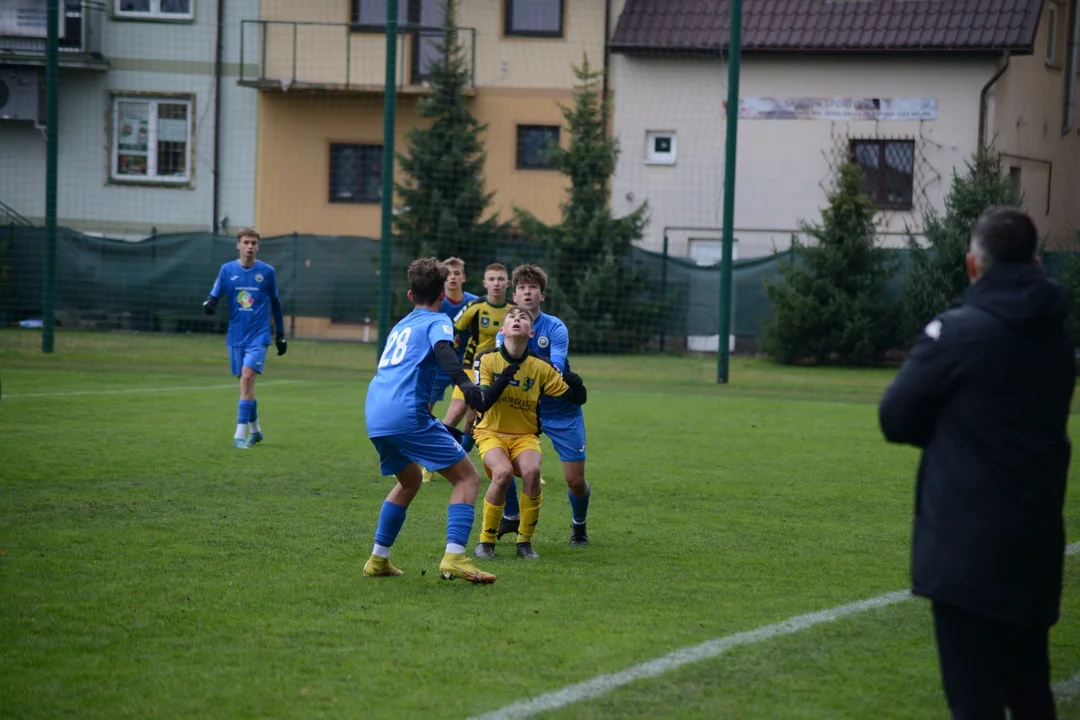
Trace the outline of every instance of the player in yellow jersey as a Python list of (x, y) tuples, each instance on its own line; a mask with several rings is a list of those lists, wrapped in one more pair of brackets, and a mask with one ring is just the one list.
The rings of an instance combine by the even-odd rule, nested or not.
[[(503, 264), (493, 263), (485, 269), (483, 285), (486, 290), (486, 295), (471, 302), (460, 311), (454, 319), (455, 341), (456, 348), (464, 347), (463, 366), (467, 372), (472, 370), (475, 357), (485, 351), (495, 347), (495, 340), (503, 324), (504, 318), (510, 305), (506, 295), (508, 284), (508, 270)], [(475, 412), (467, 407), (463, 395), (456, 387), (443, 423), (454, 428), (465, 418), (463, 446), (467, 452), (474, 446), (471, 430), (475, 419)]]
[(483, 387), (492, 385), (506, 367), (519, 365), (516, 374), (493, 405), (479, 416), (473, 433), (487, 473), (492, 481), (485, 495), (481, 537), (474, 554), (479, 558), (494, 558), (494, 550), (508, 487), (515, 474), (522, 478), (521, 509), (516, 553), (522, 558), (538, 558), (532, 543), (542, 501), (542, 492), (540, 484), (541, 454), (538, 404), (542, 395), (556, 397), (575, 405), (584, 405), (588, 394), (580, 377), (568, 370), (562, 376), (550, 362), (531, 353), (526, 345), (533, 334), (531, 313), (516, 306), (507, 311), (502, 331), (502, 347), (481, 353), (475, 360), (475, 383)]

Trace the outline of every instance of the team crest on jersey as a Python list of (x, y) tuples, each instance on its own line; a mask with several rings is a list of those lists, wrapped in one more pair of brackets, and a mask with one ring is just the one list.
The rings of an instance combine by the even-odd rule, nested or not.
[(486, 316), (480, 317), (480, 325), (485, 328), (489, 327), (491, 322), (490, 318)]
[(255, 278), (256, 282), (263, 282), (264, 278), (265, 277), (261, 274), (256, 274)]
[(253, 303), (253, 297), (247, 290), (241, 290), (236, 297), (236, 302), (241, 308), (248, 309), (252, 307)]
[(533, 386), (535, 382), (534, 378), (528, 377), (524, 379), (521, 387), (523, 391), (528, 392)]
[(540, 336), (537, 340), (537, 345), (541, 348), (547, 348), (549, 344), (549, 340), (547, 336)]

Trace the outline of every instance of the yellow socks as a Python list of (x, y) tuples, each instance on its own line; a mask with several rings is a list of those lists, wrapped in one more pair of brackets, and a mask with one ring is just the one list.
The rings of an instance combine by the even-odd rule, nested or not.
[(522, 493), (520, 497), (521, 516), (518, 534), (518, 543), (531, 542), (536, 528), (543, 497), (542, 491), (541, 494), (535, 497), (531, 497)]
[(497, 535), (505, 504), (497, 505), (492, 505), (485, 499), (483, 505), (483, 519), (480, 537), (480, 542), (487, 543), (497, 543)]

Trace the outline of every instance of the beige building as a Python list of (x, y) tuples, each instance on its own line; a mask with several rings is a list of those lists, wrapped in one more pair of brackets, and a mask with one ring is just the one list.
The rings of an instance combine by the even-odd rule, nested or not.
[[(385, 0), (262, 0), (260, 16), (241, 23), (245, 63), (258, 69), (238, 82), (258, 93), (256, 221), (263, 234), (305, 233), (378, 237), (380, 233), (385, 64)], [(545, 221), (556, 221), (565, 186), (561, 175), (549, 168), (543, 149), (550, 138), (566, 141), (560, 104), (570, 104), (575, 79), (571, 68), (587, 55), (592, 65), (602, 67), (605, 57), (605, 12), (617, 13), (606, 0), (468, 0), (458, 4), (458, 26), (472, 74), (470, 109), (486, 125), (486, 187), (495, 193), (493, 210), (508, 219), (514, 205), (529, 209)], [(405, 151), (407, 130), (423, 125), (417, 110), (419, 100), (432, 91), (424, 77), (444, 20), (441, 0), (399, 0), (401, 31), (398, 44), (396, 150)]]
[[(984, 0), (983, 20), (973, 23), (968, 1), (940, 0), (929, 13), (926, 4), (892, 0), (851, 4), (786, 0), (746, 6), (740, 95), (735, 222), (736, 258), (750, 258), (786, 248), (802, 221), (818, 222), (837, 157), (853, 157), (864, 168), (865, 188), (878, 204), (880, 229), (891, 244), (902, 245), (910, 229), (918, 235), (926, 210), (942, 211), (954, 172), (962, 173), (983, 138), (1006, 154), (1007, 169), (1023, 191), (1027, 206), (1044, 234), (1061, 240), (1080, 227), (1080, 138), (1075, 116), (1077, 0), (1059, 4), (1037, 0)], [(612, 205), (618, 215), (647, 200), (652, 210), (645, 246), (659, 251), (667, 240), (671, 253), (709, 265), (719, 259), (722, 212), (729, 3), (723, 0), (701, 3), (660, 0), (626, 0), (611, 43), (613, 77), (618, 88), (613, 125), (624, 149), (613, 184)]]

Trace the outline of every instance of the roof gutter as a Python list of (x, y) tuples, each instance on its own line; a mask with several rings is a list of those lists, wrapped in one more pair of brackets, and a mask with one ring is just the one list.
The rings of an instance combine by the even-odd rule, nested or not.
[(606, 140), (608, 133), (609, 80), (611, 47), (611, 16), (612, 0), (605, 0), (603, 69), (602, 88), (602, 138)]
[(978, 150), (980, 151), (986, 148), (986, 138), (988, 106), (987, 98), (988, 94), (991, 89), (1008, 68), (1010, 63), (1010, 52), (1005, 50), (1004, 57), (1004, 63), (987, 82), (983, 87), (980, 93), (980, 97), (978, 135)]
[(1076, 79), (1078, 72), (1078, 31), (1080, 24), (1080, 18), (1078, 0), (1071, 0), (1069, 13), (1070, 25), (1068, 35), (1068, 60), (1066, 64), (1064, 111), (1062, 127), (1062, 135), (1069, 135), (1074, 125), (1077, 98), (1076, 93)]

